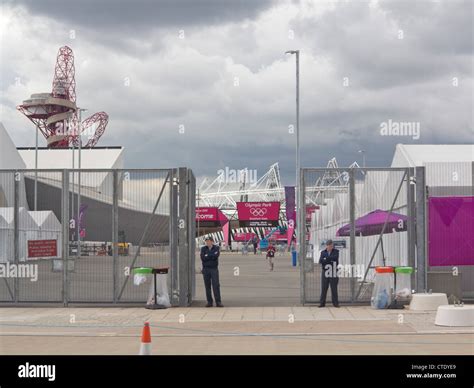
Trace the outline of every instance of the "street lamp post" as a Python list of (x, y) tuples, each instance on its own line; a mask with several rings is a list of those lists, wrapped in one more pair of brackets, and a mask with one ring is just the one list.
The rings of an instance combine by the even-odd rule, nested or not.
[[(296, 164), (295, 187), (295, 197), (298, 198), (299, 188), (299, 180), (300, 160), (300, 156), (299, 133), (299, 58), (300, 50), (291, 50), (284, 53), (289, 54), (295, 54), (296, 58)], [(298, 244), (295, 244), (298, 252)], [(300, 204), (297, 206), (304, 206), (304, 204)]]
[(298, 180), (300, 165), (300, 157), (299, 134), (299, 58), (300, 50), (293, 50), (285, 52), (288, 54), (296, 54), (296, 176), (295, 187), (298, 188)]
[(360, 150), (357, 152), (362, 154), (363, 161), (362, 166), (364, 169), (366, 166), (366, 151), (364, 150)]

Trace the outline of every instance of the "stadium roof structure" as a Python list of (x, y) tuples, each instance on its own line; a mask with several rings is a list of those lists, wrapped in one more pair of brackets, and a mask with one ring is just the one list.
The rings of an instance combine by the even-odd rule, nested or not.
[(201, 182), (197, 195), (197, 199), (199, 206), (205, 206), (218, 207), (222, 210), (235, 209), (237, 201), (284, 201), (284, 188), (281, 183), (279, 168), (278, 163), (271, 165), (268, 171), (255, 182), (249, 182), (247, 169), (237, 171), (239, 177), (236, 182), (226, 179), (223, 173), (219, 174), (216, 178), (210, 181), (206, 178)]
[[(226, 181), (225, 177), (222, 173), (210, 182), (207, 178), (202, 181), (198, 190), (196, 206), (205, 206), (218, 207), (231, 219), (235, 216), (236, 202), (243, 201), (253, 202), (254, 201), (277, 201), (281, 203), (280, 210), (285, 211), (285, 194), (284, 187), (281, 182), (278, 162), (270, 166), (268, 171), (256, 181), (250, 184), (246, 182), (235, 183), (235, 182), (230, 183)], [(318, 204), (320, 192), (328, 192), (335, 193), (347, 190), (348, 182), (344, 177), (347, 170), (358, 166), (356, 162), (352, 163), (349, 167), (343, 168), (339, 168), (336, 158), (333, 158), (328, 161), (326, 169), (314, 182), (310, 182), (307, 188), (307, 200), (311, 203)]]

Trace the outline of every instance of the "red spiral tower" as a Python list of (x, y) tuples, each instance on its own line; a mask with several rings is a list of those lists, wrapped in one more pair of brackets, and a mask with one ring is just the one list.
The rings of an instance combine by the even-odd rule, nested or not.
[(35, 93), (16, 108), (33, 122), (45, 137), (49, 148), (67, 148), (72, 145), (77, 146), (81, 138), (79, 135), (85, 132), (89, 133), (88, 140), (84, 147), (94, 147), (104, 132), (108, 122), (108, 115), (104, 112), (96, 113), (86, 119), (79, 125), (76, 102), (76, 90), (74, 56), (72, 49), (65, 45), (58, 50), (51, 93)]

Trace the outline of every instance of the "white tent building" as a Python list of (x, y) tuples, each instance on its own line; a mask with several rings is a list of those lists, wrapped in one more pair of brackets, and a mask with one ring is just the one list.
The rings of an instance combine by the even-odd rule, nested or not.
[[(0, 262), (13, 261), (14, 259), (14, 207), (0, 207)], [(25, 207), (20, 207), (18, 213), (19, 245), (18, 244), (19, 254), (19, 258), (22, 262), (27, 259), (27, 249), (29, 240), (39, 240), (39, 227), (30, 213)]]
[[(427, 192), (429, 197), (447, 197), (451, 196), (474, 197), (473, 175), (474, 171), (474, 144), (434, 145), (405, 145), (399, 144), (396, 148), (391, 167), (412, 167), (425, 166)], [(457, 266), (461, 280), (461, 292), (463, 298), (474, 298), (474, 256), (471, 265), (461, 265)], [(446, 284), (453, 279), (450, 275), (452, 268), (440, 266), (428, 266), (428, 288), (438, 289), (440, 285)], [(428, 256), (430, 242), (427, 238), (427, 252)], [(440, 273), (445, 272), (445, 279)], [(445, 242), (450, 245), (450, 240)]]
[[(13, 212), (13, 208), (0, 208), (0, 262), (13, 261), (14, 254), (13, 249)], [(11, 210), (11, 217), (9, 213), (9, 212)]]
[(411, 167), (424, 166), (426, 171), (426, 186), (433, 188), (432, 194), (448, 193), (453, 194), (472, 194), (473, 183), (472, 178), (472, 171), (474, 160), (474, 144), (438, 145), (409, 145), (397, 144), (392, 162), (391, 167)]

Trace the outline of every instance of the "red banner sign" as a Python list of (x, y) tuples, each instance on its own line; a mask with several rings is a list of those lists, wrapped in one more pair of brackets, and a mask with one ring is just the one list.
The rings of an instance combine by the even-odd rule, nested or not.
[(280, 209), (280, 202), (237, 202), (237, 209), (240, 226), (273, 226), (278, 224)]
[(57, 257), (57, 240), (28, 240), (28, 258), (51, 257)]
[(196, 210), (196, 221), (214, 221), (214, 222), (218, 221), (217, 212), (218, 208), (216, 207), (197, 207)]
[(203, 227), (216, 227), (225, 224), (228, 220), (224, 213), (222, 213), (220, 209), (216, 207), (196, 207), (196, 223)]
[(254, 233), (250, 233), (252, 232), (247, 233), (243, 232), (235, 232), (233, 236), (233, 240), (239, 242), (247, 242), (254, 239), (253, 238), (257, 235)]

